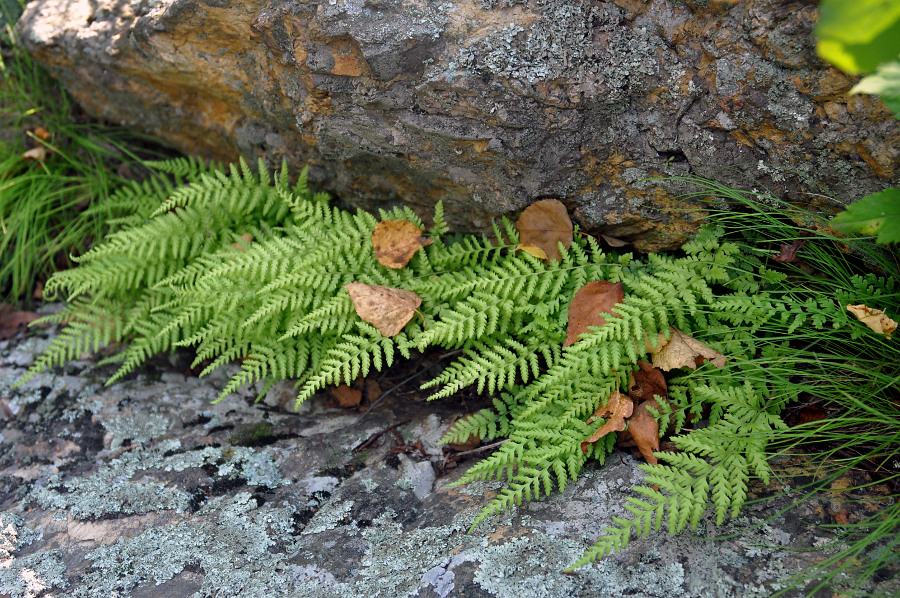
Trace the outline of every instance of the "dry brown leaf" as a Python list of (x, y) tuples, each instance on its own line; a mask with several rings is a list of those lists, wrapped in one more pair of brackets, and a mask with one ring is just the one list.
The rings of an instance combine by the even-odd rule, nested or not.
[(576, 293), (569, 307), (569, 317), (567, 329), (567, 336), (563, 346), (569, 346), (578, 340), (580, 335), (586, 332), (589, 326), (602, 326), (607, 320), (600, 313), (609, 313), (616, 304), (622, 302), (625, 297), (622, 282), (614, 283), (603, 281), (591, 281), (580, 288)]
[(629, 387), (629, 395), (638, 404), (648, 401), (653, 401), (656, 395), (665, 398), (667, 397), (667, 384), (661, 370), (644, 361), (638, 361), (639, 370), (632, 373), (631, 381)]
[(374, 402), (381, 397), (382, 393), (381, 387), (375, 379), (367, 378), (364, 385), (366, 393), (367, 398), (370, 404)]
[[(457, 451), (461, 452), (475, 449), (481, 445), (481, 437), (473, 433), (464, 441), (455, 443), (448, 443), (447, 446)], [(467, 415), (460, 419), (464, 420), (469, 419), (473, 415)]]
[(385, 220), (377, 224), (372, 234), (372, 241), (376, 258), (381, 265), (393, 269), (400, 269), (407, 265), (419, 248), (430, 244), (433, 240), (421, 236), (423, 231), (408, 221)]
[(6, 340), (27, 329), (28, 324), (40, 317), (37, 313), (15, 310), (7, 304), (0, 304), (0, 340)]
[(823, 420), (827, 418), (827, 411), (815, 405), (806, 405), (798, 410), (790, 412), (785, 418), (785, 422), (790, 426), (805, 424)]
[(650, 412), (649, 407), (660, 410), (659, 403), (655, 400), (650, 400), (641, 404), (634, 410), (634, 414), (628, 421), (628, 427), (622, 434), (622, 440), (628, 439), (632, 440), (648, 463), (653, 464), (658, 464), (658, 460), (653, 453), (660, 450), (659, 428), (658, 423)]
[(34, 135), (40, 139), (44, 141), (50, 138), (51, 134), (47, 129), (42, 126), (38, 126), (34, 131)]
[(22, 154), (22, 158), (28, 161), (38, 161), (42, 162), (46, 159), (48, 152), (47, 147), (40, 145), (26, 151)]
[(544, 250), (532, 243), (525, 243), (517, 245), (516, 250), (521, 250), (539, 259), (545, 260), (549, 258), (548, 257)]
[(836, 524), (845, 526), (850, 524), (849, 513), (847, 509), (843, 509), (836, 511), (832, 511), (829, 509), (833, 514), (834, 520)]
[(253, 239), (253, 235), (249, 233), (245, 233), (239, 236), (243, 243), (239, 242), (232, 243), (232, 247), (241, 252), (245, 251), (246, 248), (252, 243)]
[(422, 298), (412, 291), (376, 285), (370, 285), (358, 282), (354, 282), (344, 286), (350, 295), (357, 314), (365, 321), (373, 325), (386, 337), (392, 337), (398, 334), (414, 315), (422, 302)]
[[(651, 413), (650, 408), (660, 411), (660, 406), (655, 396), (660, 397), (663, 401), (667, 401), (667, 384), (661, 370), (644, 361), (638, 361), (639, 370), (634, 372), (629, 387), (629, 394), (637, 404), (633, 415), (628, 421), (628, 427), (620, 436), (622, 443), (628, 446), (636, 446), (649, 464), (657, 464), (659, 460), (652, 454), (660, 450), (659, 428), (658, 423)], [(665, 345), (667, 341), (663, 338), (661, 342)]]
[(892, 333), (897, 329), (898, 323), (887, 316), (883, 310), (870, 308), (863, 304), (857, 305), (849, 305), (845, 308), (849, 311), (862, 322), (876, 333), (883, 334), (889, 339)]
[(644, 342), (642, 347), (639, 342), (635, 341), (635, 349), (639, 352), (651, 354), (658, 352), (669, 342), (664, 333), (663, 332), (659, 332), (656, 337), (656, 347), (653, 346), (651, 342), (651, 337), (644, 331)]
[(331, 393), (338, 403), (341, 408), (351, 408), (359, 406), (361, 402), (363, 393), (362, 391), (343, 384), (331, 389)]
[(600, 234), (600, 236), (609, 246), (617, 248), (622, 247), (628, 245), (628, 241), (604, 234)]
[(608, 421), (598, 429), (587, 439), (581, 445), (582, 451), (587, 453), (587, 445), (591, 444), (610, 433), (616, 431), (621, 431), (625, 429), (626, 425), (624, 420), (632, 415), (634, 407), (632, 400), (628, 396), (616, 391), (610, 395), (605, 406), (602, 406), (596, 410), (593, 416), (586, 421), (590, 423), (597, 417), (608, 418)]
[(804, 239), (796, 239), (790, 244), (783, 244), (780, 246), (780, 250), (778, 254), (773, 255), (773, 260), (782, 263), (792, 263), (796, 261), (798, 252), (808, 241)]
[(658, 347), (652, 354), (652, 362), (654, 366), (666, 371), (687, 367), (695, 369), (706, 361), (711, 361), (715, 367), (721, 368), (725, 365), (726, 357), (708, 347), (699, 341), (675, 328), (670, 326), (671, 335), (667, 343)]
[(553, 199), (536, 201), (526, 208), (522, 213), (516, 223), (516, 227), (522, 244), (533, 244), (541, 248), (550, 259), (560, 262), (562, 257), (557, 244), (561, 241), (566, 249), (570, 248), (573, 237), (573, 226), (565, 207), (559, 200)]

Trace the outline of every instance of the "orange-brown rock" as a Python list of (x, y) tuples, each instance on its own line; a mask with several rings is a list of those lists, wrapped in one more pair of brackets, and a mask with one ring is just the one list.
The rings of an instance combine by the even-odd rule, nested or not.
[(295, 168), (309, 162), (311, 179), (346, 203), (372, 208), (404, 201), (426, 216), (436, 201), (443, 199), (449, 222), (458, 229), (483, 229), (494, 215), (513, 212), (542, 197), (561, 198), (582, 228), (627, 238), (649, 249), (675, 244), (695, 227), (694, 221), (668, 208), (683, 206), (674, 188), (647, 178), (692, 172), (742, 187), (767, 188), (789, 199), (801, 200), (812, 191), (845, 203), (900, 181), (900, 135), (897, 123), (876, 99), (846, 95), (854, 81), (821, 62), (814, 53), (815, 2), (803, 0), (644, 0), (394, 0), (245, 0), (159, 0), (127, 3), (110, 0), (33, 0), (17, 26), (28, 48), (57, 75), (80, 103), (95, 116), (136, 127), (162, 137), (187, 152), (227, 160), (262, 156), (274, 167), (284, 159)]

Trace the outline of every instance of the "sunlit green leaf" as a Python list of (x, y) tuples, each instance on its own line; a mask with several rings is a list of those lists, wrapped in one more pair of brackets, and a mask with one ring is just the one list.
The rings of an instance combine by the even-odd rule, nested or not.
[(875, 70), (881, 63), (896, 60), (900, 54), (900, 0), (823, 0), (819, 9), (819, 22), (815, 31), (818, 41), (817, 50), (820, 55), (846, 72), (855, 73), (866, 73)]
[(875, 73), (864, 78), (852, 89), (850, 93), (865, 93), (877, 95), (893, 111), (895, 118), (900, 119), (900, 61), (893, 61), (881, 65)]
[(868, 235), (877, 235), (877, 242), (882, 243), (900, 242), (900, 189), (892, 188), (881, 192), (869, 195), (849, 206), (847, 210), (831, 220), (830, 224), (833, 229), (841, 233), (856, 233)]

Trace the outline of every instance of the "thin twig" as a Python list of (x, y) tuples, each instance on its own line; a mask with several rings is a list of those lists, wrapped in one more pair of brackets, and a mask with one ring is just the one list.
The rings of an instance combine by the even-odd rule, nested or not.
[(476, 454), (488, 450), (495, 448), (509, 441), (511, 439), (506, 439), (499, 441), (473, 449), (456, 453), (451, 456), (456, 457), (461, 457), (466, 456), (472, 454)]
[(352, 449), (353, 452), (358, 452), (365, 449), (384, 434), (393, 430), (398, 427), (409, 423), (412, 419), (407, 419), (390, 426), (372, 435), (366, 440)]
[(441, 362), (462, 352), (462, 350), (456, 350), (446, 354), (430, 365), (410, 376), (381, 394), (375, 402), (370, 405), (368, 409), (359, 416), (355, 423), (359, 423), (377, 406), (381, 403), (383, 399), (408, 382), (418, 377)]

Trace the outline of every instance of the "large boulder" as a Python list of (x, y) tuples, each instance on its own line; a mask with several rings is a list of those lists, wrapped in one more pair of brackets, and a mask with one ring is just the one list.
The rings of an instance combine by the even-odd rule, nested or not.
[(768, 188), (789, 199), (829, 196), (845, 203), (900, 181), (900, 134), (897, 123), (875, 97), (847, 96), (853, 80), (818, 60), (814, 50), (815, 1), (599, 0), (244, 0), (34, 0), (17, 25), (28, 49), (49, 67), (90, 114), (157, 134), (186, 152), (224, 160), (262, 156), (270, 164), (310, 165), (311, 179), (349, 204), (370, 208), (404, 201), (426, 215), (442, 199), (452, 226), (482, 230), (494, 215), (512, 212), (539, 198), (562, 198), (584, 229), (626, 237), (649, 249), (672, 245), (693, 226), (672, 188), (645, 178), (694, 173), (746, 188)]

